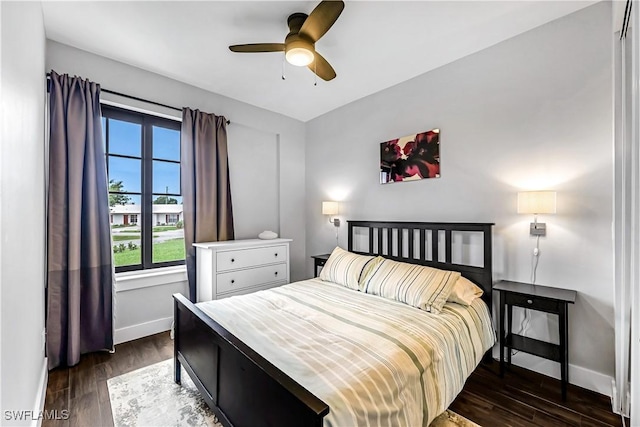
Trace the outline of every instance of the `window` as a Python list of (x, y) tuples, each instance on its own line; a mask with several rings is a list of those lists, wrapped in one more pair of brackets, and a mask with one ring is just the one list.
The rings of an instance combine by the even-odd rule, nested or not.
[(104, 105), (102, 109), (102, 119), (109, 187), (109, 205), (116, 272), (136, 270), (184, 264), (185, 254), (182, 215), (183, 210), (180, 189), (180, 122)]
[(167, 214), (166, 217), (166, 223), (169, 224), (176, 224), (179, 220), (179, 215), (177, 214)]

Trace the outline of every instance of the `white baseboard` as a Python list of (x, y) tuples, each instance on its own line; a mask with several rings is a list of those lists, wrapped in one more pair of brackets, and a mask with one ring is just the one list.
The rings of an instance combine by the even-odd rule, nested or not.
[(114, 338), (115, 344), (119, 344), (170, 330), (173, 321), (173, 317), (168, 317), (130, 326), (124, 328), (116, 329)]
[[(38, 390), (34, 404), (34, 414), (41, 414), (44, 410), (45, 401), (48, 382), (48, 361), (46, 357), (45, 357), (42, 364), (41, 373)], [(42, 423), (42, 417), (32, 417), (32, 422), (31, 425), (36, 427), (40, 427)], [(33, 418), (38, 418), (34, 420)]]
[[(613, 377), (576, 365), (569, 364), (569, 382), (580, 387), (597, 392), (606, 396), (611, 397), (611, 383)], [(558, 379), (560, 379), (560, 365), (558, 363), (521, 352), (512, 356), (512, 364)], [(494, 356), (499, 360), (499, 350), (494, 352)]]

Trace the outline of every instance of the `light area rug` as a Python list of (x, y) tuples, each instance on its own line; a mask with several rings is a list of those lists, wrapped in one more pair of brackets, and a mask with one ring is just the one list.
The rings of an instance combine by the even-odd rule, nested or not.
[[(212, 412), (208, 407), (195, 386), (186, 372), (182, 370), (182, 385), (175, 384), (173, 380), (173, 358), (112, 378), (107, 381), (114, 424), (115, 427), (148, 427), (173, 426), (180, 427), (195, 426), (222, 427)], [(433, 421), (430, 427), (481, 427), (469, 420), (448, 410)]]

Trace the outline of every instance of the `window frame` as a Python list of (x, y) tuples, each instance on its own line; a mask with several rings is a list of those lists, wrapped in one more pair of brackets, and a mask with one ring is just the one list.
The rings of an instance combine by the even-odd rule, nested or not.
[[(140, 160), (141, 164), (141, 185), (140, 192), (125, 191), (118, 194), (139, 196), (141, 200), (141, 211), (138, 215), (137, 222), (141, 229), (141, 263), (137, 264), (115, 267), (115, 273), (145, 270), (172, 266), (185, 265), (185, 259), (180, 260), (159, 262), (153, 262), (153, 167), (153, 161), (160, 161), (179, 165), (181, 178), (181, 159), (177, 161), (157, 158), (153, 158), (153, 126), (160, 127), (181, 132), (181, 121), (151, 115), (110, 105), (101, 104), (102, 113), (101, 117), (106, 118), (103, 133), (106, 137), (105, 143), (105, 159), (108, 178), (109, 176), (109, 157), (126, 158)], [(109, 153), (109, 119), (118, 120), (141, 125), (141, 152), (140, 157), (127, 155), (113, 154)], [(181, 193), (165, 193), (166, 197), (182, 197)], [(181, 181), (179, 185), (181, 189)]]

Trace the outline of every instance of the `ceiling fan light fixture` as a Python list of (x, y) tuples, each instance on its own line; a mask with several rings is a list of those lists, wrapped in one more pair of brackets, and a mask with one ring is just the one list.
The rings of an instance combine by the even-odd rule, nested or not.
[(296, 66), (306, 66), (313, 62), (314, 58), (314, 53), (306, 48), (302, 47), (295, 47), (288, 50), (285, 55), (286, 58), (289, 63)]
[[(229, 46), (230, 51), (240, 53), (273, 52), (285, 52), (285, 58), (290, 64), (301, 67), (306, 66), (317, 76), (326, 81), (330, 81), (336, 77), (335, 71), (326, 59), (315, 50), (315, 44), (335, 23), (344, 9), (344, 0), (322, 0), (309, 15), (298, 12), (290, 15), (287, 19), (287, 24), (289, 31), (285, 38), (284, 43), (254, 43)], [(283, 62), (283, 74), (284, 72), (284, 60)]]

